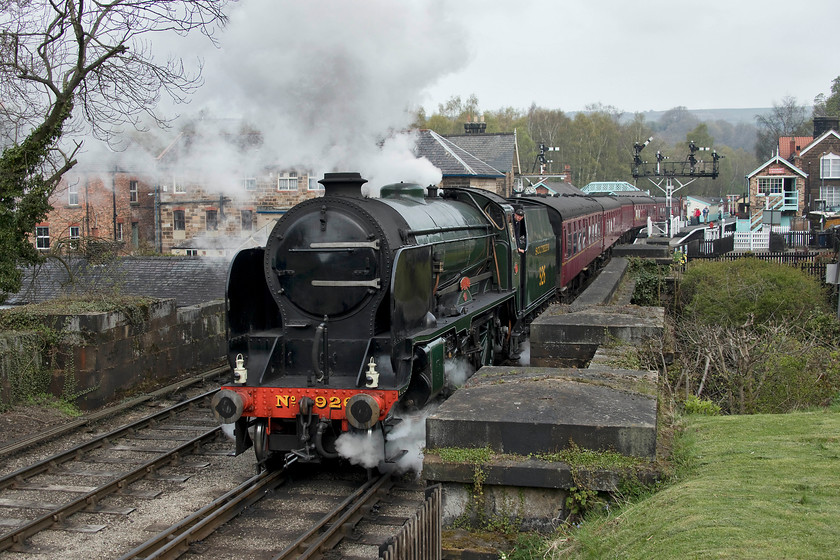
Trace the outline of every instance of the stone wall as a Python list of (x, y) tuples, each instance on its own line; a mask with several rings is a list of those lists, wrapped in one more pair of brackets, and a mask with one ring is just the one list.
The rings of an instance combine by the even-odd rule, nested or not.
[[(52, 353), (50, 391), (57, 396), (78, 395), (73, 402), (83, 410), (94, 409), (124, 397), (133, 390), (166, 382), (180, 373), (197, 368), (219, 365), (226, 353), (225, 311), (223, 300), (188, 307), (176, 308), (174, 298), (155, 302), (143, 316), (121, 312), (91, 313), (76, 315), (51, 315), (48, 320), (49, 326), (63, 333), (62, 343)], [(16, 373), (7, 369), (13, 362), (4, 359), (0, 364), (0, 402), (8, 404), (10, 400), (11, 377)], [(6, 347), (14, 347), (15, 342), (0, 340)], [(32, 356), (48, 364), (47, 357)]]

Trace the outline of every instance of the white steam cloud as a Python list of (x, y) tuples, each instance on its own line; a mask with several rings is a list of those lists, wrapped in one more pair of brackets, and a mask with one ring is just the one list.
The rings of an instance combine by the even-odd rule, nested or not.
[(472, 376), (475, 371), (474, 367), (466, 359), (459, 358), (444, 361), (445, 376), (447, 387), (451, 392), (463, 386), (467, 379)]
[(359, 465), (365, 468), (376, 468), (384, 458), (384, 449), (382, 433), (380, 430), (372, 430), (365, 433), (356, 433), (346, 432), (341, 434), (336, 441), (336, 449), (340, 456), (350, 461), (351, 464)]
[[(325, 0), (318, 2), (278, 2), (274, 0), (247, 0), (233, 5), (229, 25), (221, 37), (219, 51), (195, 53), (205, 57), (205, 85), (197, 95), (193, 105), (213, 117), (233, 117), (258, 128), (264, 139), (261, 149), (251, 151), (255, 161), (317, 171), (358, 171), (375, 186), (401, 180), (433, 185), (441, 180), (440, 172), (426, 160), (418, 160), (412, 153), (414, 140), (408, 132), (415, 111), (425, 99), (425, 92), (444, 76), (464, 66), (469, 59), (463, 26), (447, 17), (444, 1), (420, 0), (397, 2), (390, 0)], [(218, 176), (243, 177), (237, 168), (247, 164), (242, 155), (214, 147), (205, 161)]]
[[(437, 408), (433, 404), (420, 411), (402, 416), (401, 421), (387, 435), (383, 443), (382, 431), (377, 429), (365, 434), (345, 432), (336, 441), (336, 448), (339, 454), (353, 464), (368, 468), (378, 467), (380, 471), (400, 474), (411, 471), (420, 474), (422, 470), (423, 460), (423, 452), (425, 448), (425, 434), (426, 418)], [(399, 456), (394, 462), (384, 463), (386, 454), (389, 459)]]
[(530, 366), (530, 340), (526, 339), (521, 342), (519, 350), (520, 350), (520, 355), (518, 361), (519, 365), (524, 366)]

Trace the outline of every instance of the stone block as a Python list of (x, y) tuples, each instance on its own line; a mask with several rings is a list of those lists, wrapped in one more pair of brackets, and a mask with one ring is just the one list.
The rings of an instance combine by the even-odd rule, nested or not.
[(449, 447), (488, 447), (496, 452), (526, 455), (533, 453), (553, 453), (574, 445), (598, 451), (611, 450), (622, 454), (653, 458), (656, 454), (656, 419), (657, 403), (654, 389), (649, 389), (652, 373), (619, 370), (609, 373), (570, 369), (516, 368), (482, 368), (466, 386), (460, 389), (426, 419), (426, 449)]

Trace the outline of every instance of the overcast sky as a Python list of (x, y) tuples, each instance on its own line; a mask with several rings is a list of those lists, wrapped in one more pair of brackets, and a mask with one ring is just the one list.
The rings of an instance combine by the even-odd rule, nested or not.
[(545, 108), (577, 111), (597, 102), (629, 113), (685, 106), (690, 109), (768, 107), (789, 95), (808, 106), (817, 94), (830, 92), (831, 81), (840, 74), (836, 37), (840, 13), (839, 0), (709, 0), (693, 4), (672, 0), (515, 0), (240, 0), (231, 4), (230, 20), (215, 49), (197, 34), (175, 43), (156, 38), (156, 49), (173, 51), (187, 61), (199, 55), (204, 61), (205, 85), (180, 112), (190, 116), (203, 109), (209, 116), (243, 118), (260, 127), (268, 145), (288, 162), (314, 169), (358, 169), (371, 178), (410, 178), (431, 185), (440, 172), (416, 161), (410, 151), (414, 140), (393, 132), (408, 129), (414, 110), (423, 105), (429, 114), (451, 97), (477, 95), (481, 111), (512, 107), (525, 110), (533, 103)]
[(458, 0), (446, 8), (460, 12), (457, 18), (465, 24), (471, 57), (463, 69), (444, 78), (429, 90), (434, 103), (456, 93), (463, 97), (475, 92), (483, 108), (492, 109), (505, 106), (528, 107), (532, 101), (543, 107), (573, 111), (598, 102), (629, 112), (667, 109), (683, 105), (690, 109), (767, 107), (789, 95), (808, 106), (817, 94), (829, 92), (832, 79), (840, 75), (837, 40), (840, 6), (838, 0), (710, 0), (692, 3), (678, 0), (528, 0), (489, 2), (478, 0)]
[[(253, 48), (266, 52), (270, 45), (285, 49), (287, 56), (261, 58), (258, 66), (247, 63), (243, 67), (271, 74), (295, 72), (298, 79), (327, 68), (303, 64), (319, 50), (357, 53), (383, 62), (382, 67), (347, 66), (346, 77), (377, 81), (376, 87), (397, 88), (406, 103), (420, 103), (430, 112), (451, 97), (477, 95), (482, 110), (506, 107), (527, 108), (531, 103), (575, 112), (594, 102), (610, 105), (627, 112), (663, 110), (682, 105), (690, 109), (767, 107), (789, 95), (808, 106), (818, 93), (828, 93), (832, 80), (840, 74), (836, 37), (840, 14), (838, 0), (711, 0), (693, 3), (670, 0), (515, 0), (398, 0), (323, 0), (318, 2), (282, 0), (243, 0), (232, 8), (231, 28), (221, 37), (224, 49), (230, 52), (234, 40), (242, 54)], [(230, 59), (205, 50), (207, 84), (217, 90), (230, 83)], [(395, 84), (388, 75), (399, 77), (404, 83)]]

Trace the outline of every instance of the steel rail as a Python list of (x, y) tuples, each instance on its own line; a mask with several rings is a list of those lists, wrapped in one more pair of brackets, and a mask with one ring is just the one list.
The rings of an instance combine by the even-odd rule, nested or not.
[(182, 454), (189, 454), (193, 450), (198, 449), (203, 444), (216, 439), (221, 432), (221, 427), (217, 426), (154, 459), (150, 460), (118, 478), (110, 481), (102, 486), (29, 522), (23, 526), (15, 529), (0, 537), (0, 552), (16, 546), (22, 547), (25, 539), (41, 531), (62, 523), (72, 514), (85, 510), (95, 511), (96, 506), (101, 499), (124, 488), (134, 482), (152, 474), (162, 467), (180, 458)]
[(220, 375), (231, 369), (227, 366), (221, 366), (184, 380), (174, 383), (148, 394), (134, 398), (114, 406), (106, 408), (78, 419), (69, 421), (60, 425), (14, 441), (0, 448), (0, 457), (9, 456), (43, 442), (51, 440), (79, 428), (118, 414), (130, 408), (175, 392), (179, 390), (205, 381), (211, 377)]
[(191, 543), (205, 538), (225, 523), (237, 516), (246, 508), (260, 500), (269, 491), (284, 483), (283, 471), (263, 471), (176, 524), (159, 533), (119, 558), (119, 560), (146, 559), (173, 559), (179, 557), (188, 551)]
[(192, 408), (197, 402), (208, 398), (219, 389), (214, 389), (165, 409), (157, 413), (121, 427), (76, 446), (64, 452), (54, 455), (34, 464), (15, 471), (0, 478), (0, 490), (12, 487), (33, 476), (44, 473), (56, 468), (62, 464), (79, 458), (82, 454), (109, 444), (111, 440), (128, 435), (138, 430), (149, 426), (167, 417), (172, 417), (179, 413)]
[[(361, 518), (359, 510), (374, 499), (381, 491), (386, 490), (393, 486), (393, 481), (389, 473), (367, 482), (326, 515), (312, 528), (272, 559), (279, 560), (289, 558), (307, 559), (317, 555), (321, 550), (334, 547), (341, 537), (335, 534), (340, 530), (344, 530), (349, 526), (355, 525)], [(336, 541), (330, 542), (334, 537), (338, 537)]]

